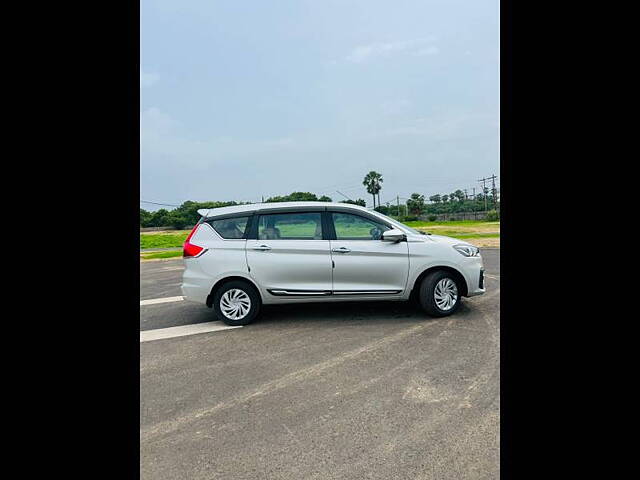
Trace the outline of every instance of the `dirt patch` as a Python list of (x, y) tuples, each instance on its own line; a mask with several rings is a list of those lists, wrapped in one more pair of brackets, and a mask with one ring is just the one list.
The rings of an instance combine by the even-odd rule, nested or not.
[(500, 248), (500, 237), (491, 237), (489, 238), (474, 238), (466, 240), (469, 243), (478, 247), (483, 247)]

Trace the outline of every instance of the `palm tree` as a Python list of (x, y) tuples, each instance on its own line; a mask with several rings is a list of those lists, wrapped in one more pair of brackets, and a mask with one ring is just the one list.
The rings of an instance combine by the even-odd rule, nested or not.
[(379, 193), (381, 190), (381, 184), (383, 181), (382, 175), (379, 173), (374, 171), (370, 171), (364, 178), (363, 185), (366, 186), (367, 192), (373, 196), (374, 210), (376, 207), (376, 195), (378, 195), (378, 205), (380, 205)]

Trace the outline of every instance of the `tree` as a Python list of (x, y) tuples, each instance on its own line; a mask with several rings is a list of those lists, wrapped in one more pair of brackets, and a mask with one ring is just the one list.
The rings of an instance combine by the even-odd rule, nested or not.
[(143, 227), (148, 227), (150, 221), (152, 217), (152, 213), (140, 208), (140, 226)]
[(413, 193), (410, 198), (406, 202), (409, 213), (416, 216), (422, 214), (425, 208), (425, 199), (424, 195), (421, 195), (417, 193)]
[(165, 209), (159, 209), (153, 213), (151, 218), (149, 222), (149, 226), (154, 227), (159, 227), (168, 226), (168, 214), (169, 212)]
[(291, 194), (283, 196), (277, 196), (269, 198), (265, 201), (269, 203), (276, 202), (281, 202), (304, 201), (319, 201), (316, 195), (312, 193), (308, 192), (292, 192)]
[(442, 199), (440, 195), (438, 194), (428, 197), (430, 198), (428, 199), (432, 202), (437, 204), (441, 202)]
[(494, 210), (496, 208), (499, 202), (497, 189), (496, 188), (492, 188), (491, 190), (491, 194), (492, 202), (494, 206)]
[(456, 198), (459, 202), (463, 202), (465, 199), (465, 195), (463, 191), (459, 189), (455, 191), (450, 197), (452, 196)]
[(340, 202), (343, 203), (348, 204), (359, 205), (365, 207), (366, 207), (366, 203), (364, 199), (359, 199), (355, 200), (344, 200)]
[(168, 213), (166, 219), (167, 225), (179, 230), (183, 229), (187, 226), (187, 222), (185, 218), (178, 212), (175, 210)]
[(205, 202), (184, 201), (181, 205), (171, 212), (175, 218), (180, 217), (182, 218), (182, 223), (186, 226), (191, 226), (196, 224), (200, 218), (200, 214), (196, 211), (200, 209), (218, 208), (228, 206), (237, 205), (237, 202), (215, 202), (213, 201)]
[(332, 199), (330, 197), (323, 195), (318, 200), (318, 201), (323, 202), (332, 202)]
[(374, 209), (376, 206), (376, 195), (378, 195), (378, 204), (379, 202), (379, 193), (381, 190), (381, 184), (383, 181), (382, 175), (379, 172), (371, 171), (364, 177), (363, 184), (367, 188), (367, 192), (373, 196), (373, 201)]
[(447, 203), (448, 199), (449, 201), (449, 196), (445, 194), (446, 195), (442, 195), (442, 201), (443, 203)]

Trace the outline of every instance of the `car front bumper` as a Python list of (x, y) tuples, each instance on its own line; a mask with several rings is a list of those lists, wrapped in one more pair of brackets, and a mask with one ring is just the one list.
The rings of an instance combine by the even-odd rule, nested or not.
[(464, 266), (464, 274), (467, 284), (467, 297), (471, 297), (481, 295), (486, 292), (484, 274), (484, 267), (481, 257), (470, 257), (465, 259)]

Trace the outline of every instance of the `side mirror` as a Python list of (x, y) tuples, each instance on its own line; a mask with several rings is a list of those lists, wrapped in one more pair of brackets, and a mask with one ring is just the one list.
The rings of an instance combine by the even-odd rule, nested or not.
[(392, 229), (384, 232), (383, 231), (382, 238), (383, 241), (398, 242), (406, 240), (406, 236), (401, 230), (397, 229)]

